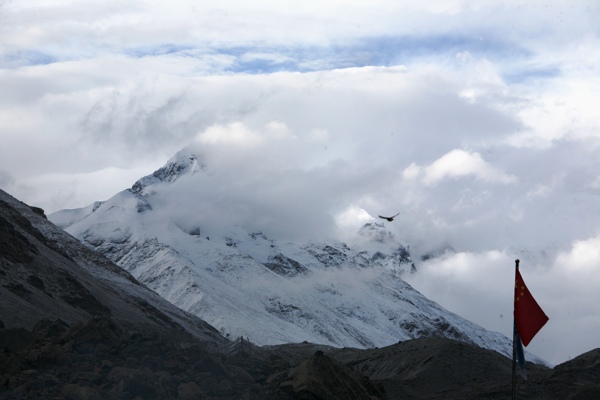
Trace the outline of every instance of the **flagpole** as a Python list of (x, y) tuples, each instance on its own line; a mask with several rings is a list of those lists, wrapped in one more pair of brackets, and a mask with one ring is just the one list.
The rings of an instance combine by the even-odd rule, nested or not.
[[(516, 376), (516, 362), (517, 364), (516, 355), (517, 351), (516, 336), (516, 321), (514, 309), (514, 305), (513, 306), (513, 344), (512, 367), (512, 400), (516, 400), (516, 385), (517, 381)], [(519, 264), (520, 260), (516, 258), (515, 263), (515, 283), (517, 279), (517, 273), (519, 268)], [(514, 304), (514, 292), (513, 294), (513, 304)]]

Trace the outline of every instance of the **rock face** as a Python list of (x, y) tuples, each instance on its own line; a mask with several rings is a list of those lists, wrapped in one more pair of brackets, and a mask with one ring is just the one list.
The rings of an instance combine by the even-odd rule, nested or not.
[[(94, 317), (83, 324), (78, 324), (58, 332), (40, 331), (29, 333), (33, 340), (4, 348), (0, 356), (0, 398), (18, 398), (149, 399), (235, 398), (241, 393), (251, 390), (246, 374), (241, 374), (238, 368), (222, 362), (218, 356), (209, 352), (205, 342), (188, 342), (184, 348), (180, 342), (162, 337), (152, 331), (146, 333), (125, 331), (112, 320), (106, 317)], [(13, 329), (0, 330), (0, 337), (13, 336), (24, 332)], [(48, 321), (49, 325), (63, 323)]]
[[(47, 330), (30, 331), (28, 341), (0, 351), (0, 399), (46, 398), (91, 399), (233, 399), (281, 400), (314, 399), (326, 400), (349, 399), (452, 399), (511, 398), (511, 361), (495, 352), (447, 339), (437, 338), (418, 339), (379, 349), (334, 349), (307, 343), (258, 348), (246, 343), (250, 350), (228, 352), (224, 349), (218, 352), (207, 351), (202, 342), (190, 343), (184, 348), (178, 343), (150, 334), (125, 332), (108, 319), (93, 318), (86, 323), (65, 329), (61, 321), (43, 321), (46, 327), (61, 326), (52, 333)], [(562, 398), (595, 399), (600, 392), (598, 364), (598, 349), (552, 369), (528, 363), (529, 381), (518, 381), (518, 394), (521, 398), (536, 399)], [(22, 335), (26, 330), (0, 329), (0, 338)]]
[[(355, 371), (326, 355), (321, 351), (317, 351), (313, 357), (307, 358), (289, 372), (286, 380), (279, 385), (281, 389), (293, 395), (299, 399), (312, 399), (317, 398), (325, 400), (345, 399), (354, 400), (372, 400), (371, 394), (382, 396), (369, 383), (367, 379)], [(332, 385), (333, 381), (337, 384)]]
[(194, 336), (216, 346), (225, 342), (212, 326), (173, 306), (138, 282), (135, 278), (103, 256), (84, 247), (76, 240), (35, 212), (30, 208), (0, 190), (0, 294), (2, 298), (0, 312), (5, 328), (21, 327), (30, 330), (41, 320), (54, 320), (58, 318), (68, 325), (83, 323), (95, 316), (112, 319), (122, 328), (142, 331), (148, 329), (169, 335), (179, 332), (179, 336)]

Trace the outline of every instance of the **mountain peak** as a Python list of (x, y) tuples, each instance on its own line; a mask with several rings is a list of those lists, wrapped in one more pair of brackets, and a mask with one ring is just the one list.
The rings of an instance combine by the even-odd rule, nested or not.
[(385, 228), (384, 224), (379, 222), (370, 222), (363, 225), (359, 230), (359, 235), (366, 238), (370, 239), (372, 241), (380, 243), (387, 243), (395, 241), (395, 238), (393, 233)]
[(205, 164), (201, 161), (195, 153), (188, 149), (183, 149), (175, 154), (172, 158), (168, 160), (166, 164), (151, 174), (141, 178), (132, 185), (130, 191), (136, 194), (140, 193), (147, 187), (160, 182), (173, 182), (182, 176), (191, 175), (205, 168)]
[[(364, 225), (351, 240), (357, 242), (351, 246), (336, 241), (293, 243), (270, 239), (251, 226), (229, 225), (214, 227), (192, 208), (184, 208), (192, 203), (177, 196), (182, 193), (172, 185), (161, 185), (160, 201), (154, 201), (151, 193), (155, 184), (172, 182), (201, 170), (204, 166), (189, 148), (178, 153), (159, 170), (137, 181), (128, 192), (116, 194), (93, 218), (83, 218), (66, 230), (90, 247), (102, 253), (168, 301), (208, 322), (227, 337), (245, 337), (260, 345), (308, 341), (331, 346), (368, 348), (379, 347), (416, 337), (441, 336), (466, 341), (510, 355), (513, 349), (510, 340), (498, 333), (488, 331), (444, 309), (415, 290), (402, 279), (402, 274), (414, 269), (408, 247), (388, 229), (388, 224), (374, 220)], [(156, 214), (143, 214), (155, 206)]]

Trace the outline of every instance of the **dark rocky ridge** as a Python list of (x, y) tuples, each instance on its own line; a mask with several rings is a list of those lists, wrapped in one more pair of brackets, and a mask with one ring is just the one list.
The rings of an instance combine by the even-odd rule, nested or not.
[[(0, 191), (0, 398), (7, 399), (398, 399), (510, 399), (511, 360), (495, 352), (449, 339), (431, 338), (413, 340), (378, 349), (338, 349), (307, 343), (257, 347), (243, 339), (230, 343), (206, 323), (173, 307), (104, 257), (84, 247), (76, 240), (51, 224), (38, 212)], [(519, 380), (519, 398), (548, 399), (600, 399), (600, 348), (551, 369), (528, 363), (529, 381)]]

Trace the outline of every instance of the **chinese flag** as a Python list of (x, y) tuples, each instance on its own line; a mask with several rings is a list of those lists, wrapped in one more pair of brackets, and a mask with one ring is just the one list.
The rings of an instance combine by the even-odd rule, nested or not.
[(549, 318), (548, 318), (532, 296), (525, 284), (518, 269), (517, 268), (516, 275), (514, 307), (514, 315), (518, 333), (524, 345), (527, 346), (540, 329), (545, 325)]

